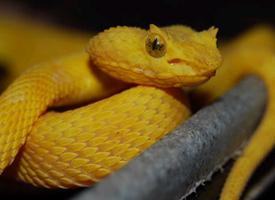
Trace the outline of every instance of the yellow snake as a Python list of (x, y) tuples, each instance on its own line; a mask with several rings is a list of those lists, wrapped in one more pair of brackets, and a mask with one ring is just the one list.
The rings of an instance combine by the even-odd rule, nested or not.
[[(220, 55), (216, 47), (216, 29), (212, 28), (206, 31), (198, 32), (184, 26), (173, 26), (161, 28), (151, 25), (148, 31), (139, 28), (123, 27), (112, 28), (101, 33), (91, 39), (87, 48), (87, 53), (81, 52), (50, 61), (30, 68), (26, 71), (8, 87), (0, 97), (1, 134), (0, 139), (1, 144), (0, 148), (1, 158), (0, 166), (1, 172), (16, 158), (8, 172), (17, 178), (34, 185), (52, 188), (58, 187), (63, 188), (90, 185), (123, 166), (134, 157), (164, 136), (190, 115), (187, 99), (182, 93), (171, 87), (196, 86), (206, 81), (214, 75), (221, 62)], [(256, 73), (263, 77), (269, 89), (274, 82), (273, 55), (273, 46), (268, 43), (275, 37), (267, 30), (262, 33), (256, 31), (223, 48), (224, 64), (216, 77), (198, 89), (194, 93), (197, 97), (206, 92), (212, 96), (206, 101), (211, 101), (215, 97), (220, 95), (244, 75), (248, 73)], [(272, 148), (274, 144), (274, 135), (271, 130), (274, 119), (274, 105), (269, 101), (267, 112), (263, 121), (246, 149), (244, 154), (238, 161), (231, 174), (223, 192), (222, 199), (238, 199), (248, 179), (258, 164)], [(81, 107), (62, 112), (54, 111), (50, 108), (69, 105), (82, 105)], [(225, 83), (221, 85), (221, 80), (223, 76), (227, 77)], [(271, 100), (275, 97), (270, 88), (269, 93)], [(250, 47), (257, 47), (257, 54), (254, 49)], [(264, 38), (257, 39), (258, 35)], [(19, 148), (23, 145), (18, 155)], [(94, 103), (88, 103), (100, 99)]]

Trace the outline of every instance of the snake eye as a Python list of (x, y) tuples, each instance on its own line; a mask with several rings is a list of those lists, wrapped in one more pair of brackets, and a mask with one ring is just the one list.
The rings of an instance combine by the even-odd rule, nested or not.
[(146, 39), (145, 45), (146, 49), (147, 52), (153, 57), (157, 58), (161, 57), (165, 55), (167, 49), (166, 48), (166, 44), (164, 39), (158, 34), (149, 34)]

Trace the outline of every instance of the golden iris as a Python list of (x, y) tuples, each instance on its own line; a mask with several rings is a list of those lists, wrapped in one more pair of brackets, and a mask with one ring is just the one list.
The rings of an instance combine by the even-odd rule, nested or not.
[(158, 34), (152, 34), (152, 33), (147, 36), (145, 44), (146, 50), (151, 56), (157, 58), (161, 57), (165, 55), (167, 50), (166, 45), (166, 43), (164, 39)]

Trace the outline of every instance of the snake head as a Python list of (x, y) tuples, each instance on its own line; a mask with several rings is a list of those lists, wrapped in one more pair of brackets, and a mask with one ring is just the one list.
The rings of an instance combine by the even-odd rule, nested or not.
[(221, 65), (221, 57), (216, 45), (216, 38), (217, 28), (212, 28), (201, 32), (197, 32), (188, 27), (178, 25), (160, 28), (151, 24), (149, 30), (132, 27), (117, 27), (108, 29), (94, 37), (90, 41), (87, 49), (92, 62), (103, 71), (116, 78), (127, 82), (146, 85), (151, 85), (159, 87), (170, 87), (193, 86), (198, 85), (206, 81), (215, 74), (216, 69)]

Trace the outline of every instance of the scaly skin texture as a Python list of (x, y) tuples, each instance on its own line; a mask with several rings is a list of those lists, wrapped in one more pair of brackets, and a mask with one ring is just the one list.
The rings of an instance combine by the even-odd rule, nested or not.
[[(110, 75), (127, 82), (164, 87), (194, 86), (202, 83), (206, 81), (215, 74), (215, 71), (222, 61), (216, 45), (216, 37), (217, 29), (211, 28), (207, 31), (195, 32), (190, 28), (182, 26), (172, 26), (161, 29), (151, 24), (148, 31), (138, 28), (120, 27), (112, 28), (101, 33), (90, 40), (88, 49), (91, 59), (97, 67)], [(154, 58), (147, 53), (145, 49), (145, 42), (148, 35), (155, 34), (161, 35), (166, 42), (167, 46), (167, 53), (161, 58)]]
[(1, 144), (0, 151), (1, 157), (0, 168), (1, 172), (14, 158), (18, 151), (20, 146), (25, 142), (26, 136), (30, 131), (40, 115), (44, 113), (48, 107), (63, 105), (73, 104), (95, 99), (108, 95), (113, 92), (126, 87), (121, 83), (111, 79), (106, 79), (106, 75), (99, 73), (90, 73), (94, 70), (90, 67), (87, 53), (79, 53), (65, 58), (53, 61), (48, 63), (35, 66), (29, 69), (14, 82), (7, 89), (0, 97), (0, 110), (1, 121), (0, 134), (1, 132), (0, 140)]
[[(149, 31), (141, 29), (128, 27), (112, 28), (92, 38), (87, 48), (89, 53), (80, 53), (68, 56), (30, 68), (9, 86), (0, 98), (0, 118), (2, 119), (0, 129), (0, 152), (1, 158), (0, 167), (1, 171), (17, 157), (10, 169), (9, 173), (24, 181), (34, 185), (52, 188), (60, 187), (64, 188), (89, 185), (101, 179), (122, 166), (172, 130), (182, 121), (190, 115), (186, 98), (183, 94), (173, 87), (198, 85), (213, 76), (221, 61), (220, 54), (216, 47), (216, 31), (213, 27), (207, 31), (197, 32), (183, 26), (172, 26), (161, 29), (151, 24)], [(145, 47), (147, 36), (157, 34), (164, 39), (167, 49), (166, 54), (159, 58), (151, 57)], [(64, 112), (45, 112), (50, 108), (59, 106), (81, 104), (106, 97), (125, 88), (132, 87), (120, 93), (92, 104)], [(126, 84), (108, 76), (107, 73), (123, 81), (132, 83), (132, 85)], [(19, 148), (25, 143), (18, 156)]]
[(80, 186), (87, 186), (102, 179), (103, 177), (120, 168), (133, 158), (143, 151), (177, 126), (177, 124), (188, 117), (190, 113), (187, 106), (162, 90), (155, 88), (143, 86), (139, 86), (127, 90), (119, 94), (90, 105), (75, 110), (62, 113), (50, 112), (40, 118), (34, 126), (26, 144), (23, 148), (20, 157), (16, 163), (16, 176), (22, 180), (37, 186), (41, 186), (51, 188), (57, 187), (66, 188)]
[(204, 99), (204, 103), (208, 103), (217, 97), (222, 95), (226, 91), (233, 87), (238, 81), (246, 75), (251, 74), (257, 75), (265, 82), (268, 92), (268, 100), (266, 110), (261, 122), (256, 131), (251, 138), (239, 159), (236, 162), (224, 186), (220, 199), (223, 200), (236, 200), (240, 198), (247, 182), (257, 167), (274, 147), (275, 141), (274, 123), (275, 121), (275, 94), (274, 90), (275, 80), (275, 34), (273, 30), (267, 27), (257, 27), (222, 48), (222, 53), (224, 61), (222, 66), (215, 77), (205, 84), (199, 87), (194, 93), (195, 98), (200, 102), (203, 95)]

